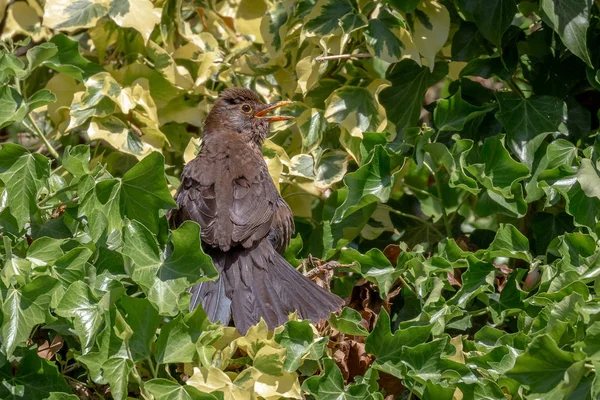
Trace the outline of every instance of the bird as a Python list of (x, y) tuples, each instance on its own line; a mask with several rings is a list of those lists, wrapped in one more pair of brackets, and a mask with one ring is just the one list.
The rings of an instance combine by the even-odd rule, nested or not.
[(190, 312), (201, 304), (210, 321), (229, 325), (230, 320), (242, 335), (263, 318), (270, 330), (287, 322), (290, 313), (297, 312), (300, 317), (316, 323), (339, 311), (344, 304), (343, 299), (311, 281), (289, 264), (282, 255), (289, 244), (294, 228), (293, 216), (290, 208), (279, 193), (270, 175), (261, 150), (262, 143), (269, 136), (270, 123), (294, 118), (289, 116), (268, 114), (274, 110), (291, 103), (287, 101), (265, 104), (252, 90), (244, 88), (227, 88), (220, 93), (204, 122), (202, 143), (198, 155), (184, 166), (175, 199), (178, 207), (170, 211), (168, 217), (170, 226), (175, 228), (187, 220), (199, 223), (202, 247), (211, 258), (219, 274), (218, 280), (199, 283), (191, 287)]

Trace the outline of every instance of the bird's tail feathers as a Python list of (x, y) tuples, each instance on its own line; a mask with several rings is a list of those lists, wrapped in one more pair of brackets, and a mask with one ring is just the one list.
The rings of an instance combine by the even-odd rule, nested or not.
[(263, 240), (251, 248), (235, 252), (222, 253), (212, 259), (220, 273), (219, 281), (202, 283), (197, 291), (193, 287), (191, 309), (201, 302), (211, 321), (220, 321), (226, 324), (232, 314), (236, 328), (243, 333), (259, 322), (261, 317), (265, 320), (270, 329), (283, 324), (288, 320), (288, 314), (297, 311), (300, 317), (315, 322), (328, 318), (331, 312), (339, 311), (344, 302), (340, 297), (318, 286), (293, 268), (273, 247), (268, 240)]

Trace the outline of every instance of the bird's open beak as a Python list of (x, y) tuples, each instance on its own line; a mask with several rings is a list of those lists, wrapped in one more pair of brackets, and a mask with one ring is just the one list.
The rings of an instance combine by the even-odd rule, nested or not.
[(269, 123), (279, 121), (289, 120), (295, 118), (291, 116), (281, 116), (283, 115), (276, 116), (272, 116), (266, 115), (270, 112), (278, 108), (292, 103), (291, 101), (287, 101), (282, 101), (274, 103), (268, 104), (266, 108), (258, 112), (254, 116), (254, 118), (259, 118), (268, 121)]

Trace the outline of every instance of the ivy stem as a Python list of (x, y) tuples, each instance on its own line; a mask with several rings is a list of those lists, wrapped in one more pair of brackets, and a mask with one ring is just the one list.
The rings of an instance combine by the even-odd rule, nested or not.
[(58, 153), (50, 143), (41, 130), (38, 126), (34, 119), (29, 115), (25, 118), (24, 125), (36, 136), (42, 141), (48, 150), (48, 151), (56, 160), (60, 161), (61, 159)]
[(38, 204), (38, 209), (43, 210), (53, 209), (61, 207), (61, 206), (65, 206), (76, 203), (79, 199), (77, 195), (75, 197), (64, 202), (59, 203), (46, 206), (39, 206)]
[(419, 193), (432, 198), (438, 201), (440, 201), (440, 199), (435, 195), (425, 190), (418, 188), (406, 183), (403, 183), (404, 186), (408, 188), (412, 191), (416, 193)]
[(442, 192), (441, 183), (441, 178), (438, 171), (434, 171), (428, 163), (424, 161), (424, 164), (434, 176), (437, 190), (444, 223), (447, 237), (452, 238), (452, 231), (449, 219), (444, 204), (445, 204)]
[(148, 362), (154, 378), (157, 378), (158, 376), (158, 369), (159, 365), (155, 365), (152, 360), (150, 356), (147, 359)]
[(428, 221), (418, 217), (411, 214), (405, 213), (401, 211), (396, 210), (390, 207), (385, 207), (389, 209), (389, 211), (394, 213), (400, 216), (418, 221), (426, 225), (428, 225), (429, 229), (430, 229), (436, 233), (441, 237), (444, 237), (445, 235), (435, 227), (432, 223)]
[(75, 189), (77, 186), (77, 184), (74, 184), (70, 185), (60, 189), (51, 195), (46, 196), (45, 198), (38, 203), (38, 207), (42, 206), (51, 199), (65, 192)]
[(358, 53), (356, 54), (345, 54), (333, 55), (317, 57), (316, 56), (315, 61), (319, 62), (331, 60), (345, 59), (356, 58), (372, 58), (371, 54), (367, 53)]

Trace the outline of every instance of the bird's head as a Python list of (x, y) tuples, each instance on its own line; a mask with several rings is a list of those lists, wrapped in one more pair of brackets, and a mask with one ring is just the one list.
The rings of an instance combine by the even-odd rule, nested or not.
[(255, 93), (248, 89), (242, 88), (230, 88), (222, 91), (208, 115), (205, 121), (204, 128), (204, 133), (208, 135), (222, 133), (222, 132), (239, 134), (248, 140), (253, 141), (259, 144), (266, 138), (269, 132), (269, 127), (271, 122), (293, 119), (291, 116), (281, 116), (269, 115), (269, 113), (277, 108), (292, 103), (289, 101), (284, 101), (268, 104), (263, 103)]

